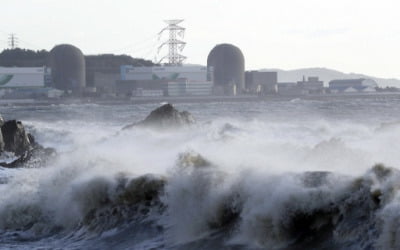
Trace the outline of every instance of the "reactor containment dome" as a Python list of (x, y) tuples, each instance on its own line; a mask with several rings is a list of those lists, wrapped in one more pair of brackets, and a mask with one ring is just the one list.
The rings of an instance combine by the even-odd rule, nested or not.
[(53, 82), (54, 87), (61, 90), (71, 91), (74, 93), (79, 93), (83, 90), (86, 85), (86, 72), (85, 59), (83, 54), (80, 49), (72, 45), (66, 44), (62, 44), (54, 47), (50, 52), (50, 57), (49, 61), (51, 69)]
[(212, 68), (213, 72), (213, 77), (215, 86), (219, 86), (223, 88), (226, 94), (227, 89), (235, 88), (239, 93), (243, 91), (245, 87), (245, 62), (244, 57), (240, 49), (234, 45), (228, 44), (219, 44), (214, 47), (209, 54), (207, 60), (207, 67)]

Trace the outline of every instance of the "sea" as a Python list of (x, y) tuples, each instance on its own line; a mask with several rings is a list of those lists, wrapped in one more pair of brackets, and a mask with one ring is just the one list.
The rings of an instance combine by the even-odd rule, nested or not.
[(400, 94), (370, 94), (290, 98), (267, 98), (256, 101), (239, 101), (172, 103), (179, 111), (186, 110), (192, 114), (197, 123), (184, 127), (158, 129), (147, 127), (122, 128), (143, 119), (162, 103), (105, 105), (101, 104), (6, 105), (0, 106), (0, 113), (5, 120), (16, 119), (22, 121), (27, 132), (31, 133), (39, 144), (56, 149), (57, 154), (42, 162), (12, 169), (0, 167), (0, 249), (163, 249), (178, 250), (195, 249), (400, 249)]

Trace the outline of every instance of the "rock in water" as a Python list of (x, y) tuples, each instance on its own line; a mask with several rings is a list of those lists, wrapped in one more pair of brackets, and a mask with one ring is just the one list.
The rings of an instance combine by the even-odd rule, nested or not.
[[(4, 145), (5, 147), (3, 136), (0, 130), (0, 153), (4, 151)], [(2, 116), (0, 114), (0, 129), (1, 127), (4, 123), (4, 120)]]
[(1, 131), (0, 132), (0, 153), (4, 151), (5, 144), (4, 141)]
[(28, 152), (31, 148), (31, 144), (29, 138), (29, 137), (25, 131), (24, 127), (20, 121), (12, 120), (8, 121), (7, 121), (1, 126), (1, 130), (4, 142), (4, 149), (5, 151), (14, 152), (16, 156), (20, 156)]
[(188, 125), (193, 124), (195, 121), (193, 117), (189, 112), (185, 111), (180, 112), (176, 109), (170, 104), (166, 104), (154, 110), (142, 121), (138, 123), (126, 126), (124, 129), (130, 128), (136, 126), (149, 126), (159, 128), (169, 128), (180, 127)]

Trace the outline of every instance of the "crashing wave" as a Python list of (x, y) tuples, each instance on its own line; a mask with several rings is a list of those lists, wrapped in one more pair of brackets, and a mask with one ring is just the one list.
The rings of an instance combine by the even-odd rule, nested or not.
[(34, 199), (16, 199), (2, 200), (0, 211), (0, 229), (3, 233), (10, 232), (29, 232), (39, 238), (57, 234), (61, 232), (80, 236), (84, 238), (90, 235), (102, 235), (114, 229), (116, 235), (127, 230), (149, 231), (148, 237), (163, 236), (160, 245), (172, 249), (221, 248), (239, 246), (243, 248), (292, 249), (398, 249), (400, 245), (397, 239), (400, 218), (399, 207), (400, 171), (378, 164), (359, 177), (348, 177), (329, 172), (318, 172), (290, 173), (278, 175), (265, 175), (249, 170), (236, 175), (221, 171), (218, 166), (192, 150), (179, 155), (174, 169), (164, 176), (150, 175), (135, 176), (125, 173), (120, 173), (111, 178), (93, 176), (87, 180), (69, 184), (69, 190), (64, 194), (68, 208), (50, 203), (51, 196), (44, 197), (40, 194)]

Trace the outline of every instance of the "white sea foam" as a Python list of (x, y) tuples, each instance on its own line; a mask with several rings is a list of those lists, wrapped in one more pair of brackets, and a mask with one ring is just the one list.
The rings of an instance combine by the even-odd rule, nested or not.
[[(41, 144), (55, 147), (59, 153), (56, 159), (43, 168), (10, 170), (1, 168), (0, 177), (7, 179), (0, 186), (0, 231), (5, 234), (9, 231), (28, 231), (40, 238), (60, 229), (72, 232), (82, 227), (95, 228), (102, 223), (103, 232), (114, 232), (110, 234), (104, 234), (104, 238), (112, 238), (120, 231), (110, 226), (120, 222), (115, 214), (124, 214), (126, 202), (121, 201), (123, 190), (128, 190), (129, 182), (150, 173), (157, 180), (165, 180), (166, 184), (159, 197), (162, 204), (158, 216), (151, 217), (157, 227), (164, 227), (162, 241), (157, 233), (153, 233), (136, 246), (152, 245), (151, 237), (157, 238), (155, 245), (177, 246), (205, 239), (231, 222), (235, 224), (235, 228), (220, 244), (243, 244), (258, 247), (284, 247), (290, 243), (292, 233), (288, 228), (294, 223), (292, 218), (301, 213), (312, 216), (315, 212), (322, 213), (320, 222), (323, 227), (344, 216), (346, 221), (359, 220), (345, 204), (359, 205), (370, 224), (353, 230), (364, 233), (370, 232), (377, 243), (365, 241), (365, 245), (396, 249), (400, 245), (398, 241), (399, 201), (395, 174), (383, 181), (368, 172), (375, 163), (382, 163), (388, 166), (400, 166), (399, 150), (400, 128), (396, 123), (389, 125), (381, 121), (370, 122), (348, 119), (335, 120), (312, 116), (305, 119), (283, 119), (278, 115), (271, 117), (258, 114), (248, 119), (229, 114), (219, 118), (200, 119), (195, 126), (165, 132), (142, 128), (121, 131), (127, 118), (112, 120), (86, 120), (74, 119), (49, 122), (34, 118), (28, 119), (27, 126)], [(328, 171), (334, 173), (315, 186), (306, 186), (301, 176), (310, 171)], [(194, 161), (185, 165), (180, 162), (182, 154), (206, 159), (207, 164)], [(337, 222), (335, 234), (344, 238), (351, 225)], [(381, 201), (378, 208), (374, 208), (374, 201), (370, 197), (378, 191), (385, 195), (378, 196)], [(75, 111), (82, 106), (53, 107)], [(362, 180), (359, 188), (354, 188), (355, 178)], [(285, 105), (307, 105), (297, 100)], [(209, 117), (198, 110), (194, 110), (201, 117)], [(98, 105), (84, 108), (99, 109)], [(133, 219), (134, 215), (128, 213), (127, 218)], [(377, 237), (374, 230), (383, 232)], [(152, 213), (144, 211), (146, 216)], [(85, 114), (89, 111), (79, 110)]]

